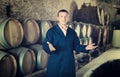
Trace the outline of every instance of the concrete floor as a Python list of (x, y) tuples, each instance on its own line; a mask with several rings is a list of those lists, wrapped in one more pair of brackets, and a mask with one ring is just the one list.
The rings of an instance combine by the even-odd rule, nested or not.
[[(93, 72), (94, 71), (102, 65), (107, 62), (116, 60), (120, 60), (120, 48), (113, 48), (111, 49), (110, 49), (103, 53), (98, 57), (93, 60), (80, 69), (76, 72), (76, 77), (90, 77), (90, 76)], [(116, 67), (115, 65), (114, 67)], [(114, 72), (114, 71), (113, 70), (113, 72)], [(110, 74), (110, 73), (109, 72), (109, 74)]]
[(47, 70), (45, 69), (43, 70), (37, 71), (31, 74), (32, 75), (24, 76), (25, 77), (46, 77), (45, 71)]

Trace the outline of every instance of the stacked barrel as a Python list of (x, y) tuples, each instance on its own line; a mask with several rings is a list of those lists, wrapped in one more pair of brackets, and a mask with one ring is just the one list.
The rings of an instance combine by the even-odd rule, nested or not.
[(106, 46), (106, 50), (107, 49), (111, 47), (112, 37), (113, 32), (112, 31), (112, 27), (110, 21), (110, 16), (104, 9), (97, 7), (97, 12), (99, 23), (102, 27), (102, 34), (103, 32), (102, 36), (103, 34), (102, 38), (101, 38), (103, 43), (100, 45), (103, 45), (104, 49)]
[(112, 43), (112, 47), (114, 47), (119, 48), (120, 46), (120, 41), (117, 40), (120, 38), (119, 32), (120, 34), (120, 20), (115, 20), (117, 21), (114, 21), (111, 23), (113, 32)]
[(15, 77), (16, 75), (17, 70), (17, 66), (16, 61), (13, 55), (6, 53), (2, 51), (0, 51), (0, 77)]
[(107, 33), (107, 27), (105, 26), (101, 26), (93, 24), (86, 23), (80, 22), (75, 22), (75, 26), (74, 24), (75, 28), (75, 32), (77, 33), (77, 37), (78, 36), (80, 40), (80, 44), (86, 45), (94, 43), (99, 46), (101, 47), (105, 45), (106, 41)]
[[(41, 70), (46, 68), (48, 58), (48, 54), (44, 52), (43, 48), (42, 50), (42, 45), (41, 45), (43, 40), (44, 40), (46, 33), (50, 26), (50, 24), (46, 21), (40, 21), (40, 23), (35, 20), (31, 19), (19, 20), (12, 18), (1, 18), (0, 21), (0, 55), (0, 77), (21, 77), (29, 75), (36, 71)], [(41, 38), (42, 36), (42, 40)]]
[(75, 33), (76, 31), (78, 38), (79, 36), (80, 44), (85, 45), (86, 45), (90, 44), (95, 43), (95, 45), (99, 45), (97, 46), (99, 47), (94, 50), (90, 51), (91, 52), (87, 54), (85, 53), (80, 53), (75, 55), (75, 60), (79, 61), (78, 62), (78, 65), (80, 65), (76, 67), (80, 68), (81, 68), (81, 67), (89, 62), (100, 55), (104, 50), (105, 52), (105, 47), (107, 43), (108, 32), (109, 30), (107, 29), (110, 29), (106, 26), (97, 25), (88, 23), (78, 22), (74, 22), (74, 26), (73, 24), (74, 27)]
[[(49, 56), (42, 48), (42, 44), (44, 39), (45, 39), (46, 33), (53, 25), (57, 23), (57, 21), (41, 20), (27, 19), (23, 20), (19, 20), (12, 18), (1, 18), (0, 21), (0, 68), (1, 66), (0, 73), (0, 77), (21, 77), (29, 75), (33, 73), (34, 72), (41, 70), (46, 69), (46, 67)], [(87, 45), (93, 43), (100, 46), (101, 47), (105, 45), (106, 43), (107, 28), (104, 26), (100, 26), (98, 25), (80, 22), (69, 22), (68, 25), (70, 27), (76, 32), (80, 40), (80, 44), (85, 45)], [(76, 64), (78, 66), (77, 62), (75, 60)], [(79, 67), (75, 68), (77, 69)], [(6, 73), (8, 74), (5, 74)]]
[[(79, 37), (80, 40), (80, 44), (83, 44), (83, 45), (88, 45), (90, 42), (92, 42), (92, 39), (91, 39), (91, 25), (90, 24), (86, 24), (81, 22), (77, 22), (75, 23), (75, 31), (76, 31), (77, 35)], [(88, 31), (90, 32), (87, 34)], [(89, 30), (87, 31), (87, 30)]]
[(22, 25), (19, 23), (20, 22), (15, 19), (9, 18), (1, 18), (0, 21), (0, 32), (1, 30), (0, 35), (0, 49), (8, 49), (12, 47), (16, 47), (20, 45), (22, 41), (23, 37), (23, 30)]
[(0, 65), (1, 69), (0, 73), (1, 71), (0, 76), (3, 77), (15, 77), (17, 72), (17, 63), (15, 57), (11, 54), (6, 51), (8, 51), (7, 49), (18, 47), (21, 43), (23, 38), (23, 30), (22, 26), (19, 22), (18, 20), (11, 18), (1, 18), (0, 21), (0, 37), (1, 35), (0, 40), (0, 50), (1, 48), (0, 55), (1, 59), (0, 60)]

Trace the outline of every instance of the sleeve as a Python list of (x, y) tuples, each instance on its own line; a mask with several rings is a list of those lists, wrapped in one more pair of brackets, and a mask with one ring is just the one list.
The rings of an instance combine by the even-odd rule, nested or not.
[(88, 53), (89, 51), (85, 49), (86, 47), (86, 45), (80, 45), (80, 41), (75, 31), (75, 36), (74, 40), (73, 47), (76, 52), (81, 52)]
[(43, 42), (43, 45), (42, 45), (45, 52), (47, 52), (49, 55), (51, 52), (47, 43), (48, 41), (51, 42), (52, 42), (52, 34), (50, 30), (48, 30), (46, 34), (46, 36)]

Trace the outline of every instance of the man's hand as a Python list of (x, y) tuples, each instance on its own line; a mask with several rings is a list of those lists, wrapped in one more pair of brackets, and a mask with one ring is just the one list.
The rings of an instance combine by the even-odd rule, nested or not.
[(51, 52), (56, 50), (54, 46), (49, 42), (47, 42), (48, 45)]
[(86, 50), (92, 50), (98, 47), (99, 46), (95, 46), (94, 47), (95, 43), (91, 43), (93, 44), (90, 44), (86, 46)]

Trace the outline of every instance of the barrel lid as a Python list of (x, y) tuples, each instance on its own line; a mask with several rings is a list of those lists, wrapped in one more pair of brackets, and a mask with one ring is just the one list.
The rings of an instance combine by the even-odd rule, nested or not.
[(2, 43), (1, 43), (3, 47), (4, 45), (4, 48), (10, 48), (10, 46), (6, 41), (6, 39), (4, 35), (4, 31), (5, 25), (8, 21), (9, 19), (4, 18), (0, 24), (1, 25), (0, 28), (0, 32), (1, 30), (0, 35), (1, 35), (0, 38)]
[(42, 20), (41, 22), (40, 29), (41, 27), (42, 37), (42, 41), (43, 41), (45, 37), (48, 30), (48, 28), (49, 30), (52, 26), (51, 22), (46, 20)]
[(23, 39), (23, 29), (21, 24), (18, 20), (11, 18), (9, 18), (7, 24), (6, 22), (5, 30), (4, 31), (6, 40), (10, 46), (11, 47), (16, 47), (20, 45)]
[(24, 75), (31, 74), (33, 71), (35, 66), (36, 60), (34, 52), (30, 49), (29, 48), (21, 47), (19, 55), (19, 67), (21, 71), (22, 74)]
[(40, 36), (40, 31), (38, 23), (34, 20), (32, 19), (26, 19), (25, 21), (24, 19), (23, 27), (24, 33), (24, 37), (27, 43), (32, 43), (32, 44), (38, 41), (38, 40)]
[[(15, 77), (17, 70), (17, 64), (15, 59), (14, 56), (11, 55), (11, 54), (7, 54), (3, 56), (0, 62), (0, 76), (5, 77)], [(2, 54), (4, 54), (3, 52)], [(1, 55), (0, 54), (0, 56), (1, 56)], [(6, 71), (7, 71), (7, 72), (6, 73)]]

